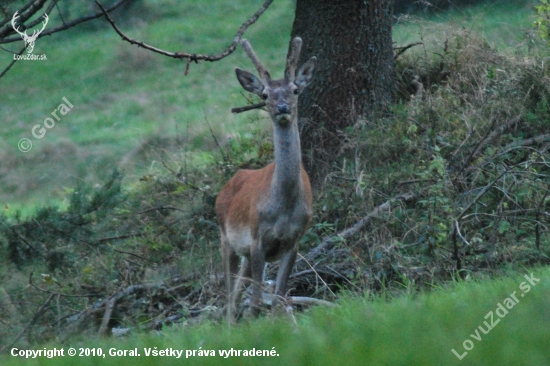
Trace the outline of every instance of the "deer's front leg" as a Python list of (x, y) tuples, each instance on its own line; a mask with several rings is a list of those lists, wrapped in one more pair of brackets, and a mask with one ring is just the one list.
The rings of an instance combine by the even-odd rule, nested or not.
[(251, 271), (250, 262), (246, 257), (242, 257), (240, 270), (234, 281), (234, 287), (233, 287), (230, 295), (229, 310), (229, 318), (231, 322), (236, 321), (237, 310), (241, 300), (242, 294), (248, 284)]
[(253, 245), (251, 249), (250, 262), (251, 267), (252, 285), (251, 310), (253, 316), (258, 317), (260, 310), (260, 305), (262, 296), (262, 292), (263, 276), (265, 265), (265, 253), (263, 252), (261, 242), (257, 245)]
[(275, 302), (280, 303), (282, 302), (286, 296), (287, 287), (287, 283), (291, 272), (296, 260), (297, 254), (297, 249), (295, 245), (292, 249), (284, 253), (281, 258), (277, 277), (275, 294), (277, 298)]

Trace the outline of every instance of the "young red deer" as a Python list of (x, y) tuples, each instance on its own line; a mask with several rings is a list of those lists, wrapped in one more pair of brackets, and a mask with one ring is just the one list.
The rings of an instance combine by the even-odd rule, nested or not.
[[(309, 178), (302, 165), (297, 110), (298, 96), (312, 79), (316, 63), (316, 57), (312, 58), (296, 71), (302, 43), (301, 38), (297, 37), (292, 41), (283, 80), (272, 80), (269, 73), (258, 59), (247, 39), (242, 41), (242, 46), (254, 64), (262, 80), (250, 73), (236, 68), (236, 74), (242, 88), (263, 98), (273, 123), (275, 156), (275, 161), (260, 170), (239, 170), (223, 187), (216, 200), (216, 211), (221, 230), (221, 250), (228, 291), (228, 317), (233, 320), (235, 310), (248, 279), (251, 278), (253, 288), (251, 302), (252, 314), (258, 317), (260, 310), (261, 288), (265, 263), (281, 259), (276, 284), (276, 295), (285, 298), (288, 278), (296, 259), (298, 243), (308, 228), (312, 215), (312, 197)], [(240, 257), (242, 257), (240, 270), (237, 275)]]

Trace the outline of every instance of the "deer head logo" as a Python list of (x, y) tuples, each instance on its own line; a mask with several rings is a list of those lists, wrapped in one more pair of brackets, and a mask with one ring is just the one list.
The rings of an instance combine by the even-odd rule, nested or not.
[(19, 26), (16, 26), (16, 20), (19, 16), (17, 11), (13, 16), (11, 24), (14, 30), (19, 34), (20, 34), (25, 43), (25, 47), (27, 48), (27, 54), (31, 54), (33, 51), (35, 43), (38, 37), (45, 28), (47, 24), (49, 19), (47, 14), (44, 14), (44, 19), (42, 29), (38, 30), (34, 30), (31, 36), (27, 35), (26, 31), (24, 32), (19, 31)]

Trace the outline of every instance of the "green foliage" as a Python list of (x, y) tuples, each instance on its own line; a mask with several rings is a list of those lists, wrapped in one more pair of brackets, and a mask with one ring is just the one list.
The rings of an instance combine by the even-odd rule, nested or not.
[(547, 40), (550, 36), (549, 26), (550, 24), (550, 5), (547, 0), (540, 0), (540, 5), (536, 6), (535, 7), (538, 16), (534, 23), (534, 25), (538, 32), (539, 36), (543, 39)]
[(13, 220), (3, 217), (0, 229), (0, 235), (6, 239), (8, 258), (15, 264), (20, 267), (24, 264), (39, 263), (45, 263), (50, 272), (68, 266), (91, 247), (100, 248), (105, 241), (104, 235), (116, 230), (111, 226), (117, 215), (116, 209), (125, 198), (121, 189), (122, 176), (116, 169), (110, 178), (104, 185), (97, 189), (84, 185), (75, 189), (69, 197), (70, 202), (66, 212), (54, 206), (48, 206), (38, 209), (34, 215), (24, 218), (17, 212)]
[[(397, 205), (372, 220), (366, 231), (357, 237), (338, 244), (338, 250), (344, 252), (330, 266), (340, 266), (342, 273), (354, 273), (347, 278), (361, 278), (352, 284), (362, 289), (399, 291), (399, 287), (409, 288), (455, 276), (483, 276), (484, 272), (495, 273), (521, 265), (549, 262), (550, 249), (546, 239), (548, 221), (544, 214), (550, 194), (548, 140), (549, 68), (537, 61), (538, 52), (530, 58), (513, 56), (498, 51), (476, 33), (451, 26), (413, 20), (422, 30), (424, 44), (400, 57), (397, 64), (399, 100), (390, 116), (360, 121), (344, 135), (343, 155), (332, 162), (334, 170), (326, 177), (321, 195), (317, 196), (314, 222), (334, 223), (336, 233), (351, 226), (395, 197), (410, 191), (420, 196), (414, 202)], [(411, 83), (412, 79), (423, 84), (420, 92)], [(312, 230), (315, 234), (321, 227), (313, 226)]]

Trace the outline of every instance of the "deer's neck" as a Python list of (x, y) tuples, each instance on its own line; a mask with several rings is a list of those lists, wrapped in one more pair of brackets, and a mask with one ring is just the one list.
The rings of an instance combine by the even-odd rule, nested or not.
[(301, 175), (301, 152), (298, 126), (295, 120), (288, 127), (282, 127), (275, 124), (274, 133), (275, 155), (275, 169), (272, 190), (274, 196), (281, 204), (285, 205), (296, 202), (296, 200), (303, 191)]

